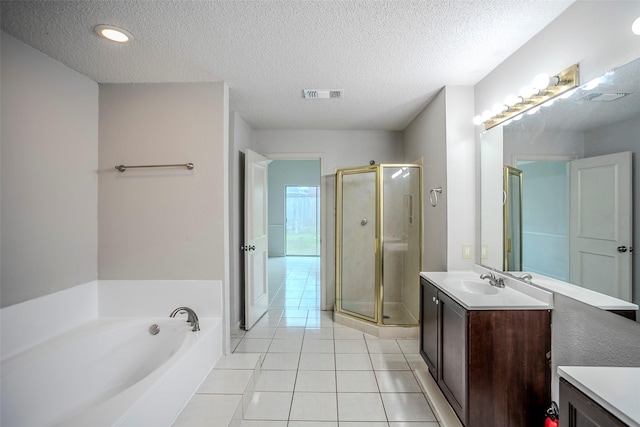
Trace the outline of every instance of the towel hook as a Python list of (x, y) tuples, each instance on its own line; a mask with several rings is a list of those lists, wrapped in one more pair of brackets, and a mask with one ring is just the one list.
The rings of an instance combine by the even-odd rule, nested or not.
[(438, 193), (442, 194), (442, 187), (438, 187), (430, 190), (429, 195), (429, 200), (432, 207), (436, 207), (438, 202)]

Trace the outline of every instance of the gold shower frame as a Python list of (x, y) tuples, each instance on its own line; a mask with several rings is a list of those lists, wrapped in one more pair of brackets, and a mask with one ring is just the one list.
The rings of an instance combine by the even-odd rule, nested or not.
[[(384, 225), (382, 220), (384, 216), (384, 196), (383, 185), (385, 168), (399, 168), (406, 167), (417, 168), (419, 173), (418, 186), (418, 204), (420, 208), (419, 223), (419, 271), (422, 271), (423, 215), (423, 181), (422, 164), (375, 164), (364, 166), (338, 169), (336, 173), (336, 188), (335, 243), (335, 256), (336, 312), (340, 313), (384, 327), (414, 327), (418, 324), (385, 324), (383, 319), (384, 285), (384, 273), (383, 269), (384, 263)], [(343, 198), (342, 181), (344, 175), (351, 175), (375, 172), (376, 194), (375, 198), (376, 208), (376, 221), (374, 245), (375, 259), (375, 293), (374, 318), (342, 308), (342, 260), (342, 232)], [(419, 287), (419, 278), (416, 279)]]
[(517, 218), (519, 225), (519, 239), (518, 254), (520, 269), (522, 269), (522, 223), (522, 197), (523, 185), (522, 180), (523, 172), (516, 168), (505, 165), (503, 168), (503, 189), (504, 193), (503, 214), (503, 249), (503, 271), (509, 271), (513, 268), (509, 264), (509, 254), (511, 251), (512, 239), (509, 230), (510, 216), (509, 212), (510, 192), (512, 187), (509, 181), (509, 176), (514, 176), (518, 177), (519, 205), (519, 218)]

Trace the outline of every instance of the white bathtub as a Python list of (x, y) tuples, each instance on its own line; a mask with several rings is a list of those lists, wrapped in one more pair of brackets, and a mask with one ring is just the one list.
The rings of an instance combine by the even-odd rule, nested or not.
[[(192, 332), (189, 324), (182, 319), (158, 318), (99, 318), (3, 361), (1, 368), (1, 392), (2, 396), (1, 423), (2, 427), (71, 426), (152, 426), (170, 426), (220, 356), (221, 329), (220, 320), (215, 318), (201, 319), (201, 332)], [(160, 332), (153, 336), (148, 329), (153, 324), (159, 324)]]

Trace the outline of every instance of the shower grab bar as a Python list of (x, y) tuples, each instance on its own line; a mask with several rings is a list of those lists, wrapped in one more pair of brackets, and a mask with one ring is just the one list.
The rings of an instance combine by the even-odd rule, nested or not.
[(114, 167), (120, 172), (123, 172), (130, 168), (146, 168), (169, 167), (185, 167), (190, 170), (194, 170), (194, 164), (192, 163), (187, 163), (185, 164), (175, 164), (153, 165), (132, 165), (128, 166), (124, 165), (118, 165)]

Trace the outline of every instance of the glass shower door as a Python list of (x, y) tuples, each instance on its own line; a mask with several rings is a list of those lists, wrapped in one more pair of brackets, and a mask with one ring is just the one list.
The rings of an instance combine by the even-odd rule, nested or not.
[(382, 322), (386, 325), (418, 325), (420, 306), (420, 286), (419, 279), (421, 260), (421, 217), (420, 213), (421, 199), (420, 194), (421, 170), (419, 166), (405, 165), (383, 165), (383, 205), (382, 262), (383, 268), (382, 287), (383, 291)]
[(339, 172), (338, 177), (338, 234), (340, 241), (338, 258), (339, 262), (340, 285), (338, 298), (341, 310), (347, 311), (370, 320), (377, 321), (376, 311), (376, 290), (377, 286), (376, 267), (377, 257), (376, 253), (377, 219), (377, 175), (375, 167), (355, 171)]

